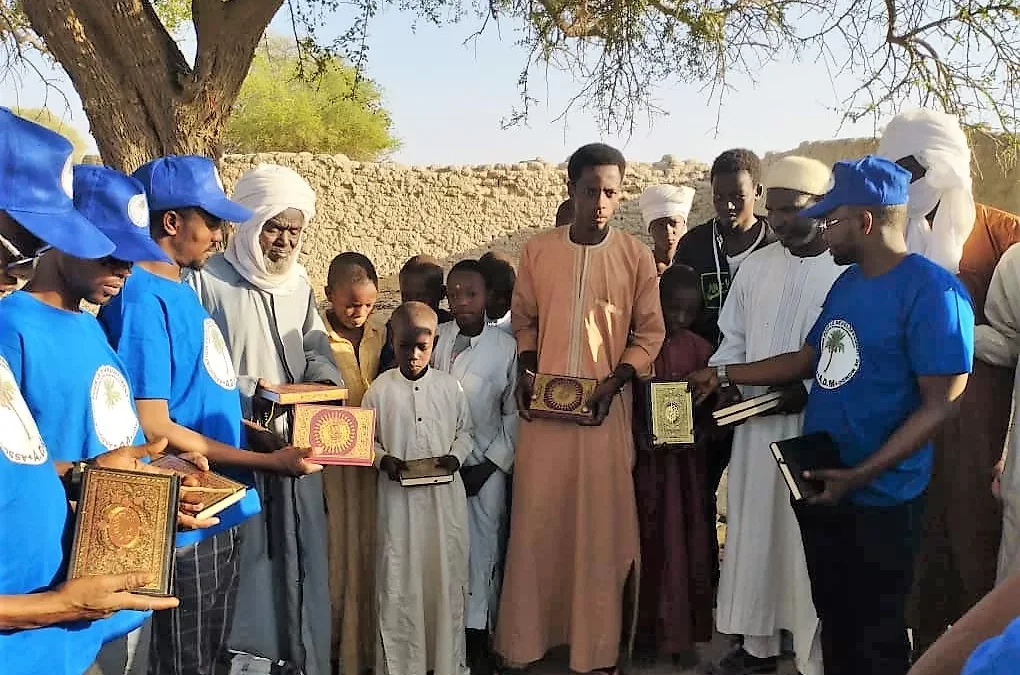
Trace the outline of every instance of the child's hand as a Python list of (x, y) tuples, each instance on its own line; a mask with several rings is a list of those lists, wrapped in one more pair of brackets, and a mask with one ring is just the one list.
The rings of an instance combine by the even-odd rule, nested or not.
[(437, 458), (436, 461), (436, 466), (452, 473), (457, 472), (460, 468), (460, 461), (453, 455), (448, 454)]
[(390, 478), (393, 482), (399, 482), (400, 478), (400, 473), (407, 468), (406, 462), (391, 455), (386, 455), (380, 459), (379, 466), (379, 470)]

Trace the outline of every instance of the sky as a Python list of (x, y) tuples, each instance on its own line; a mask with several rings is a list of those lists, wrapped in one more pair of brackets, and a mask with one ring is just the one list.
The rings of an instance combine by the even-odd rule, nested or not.
[[(471, 22), (443, 27), (423, 25), (412, 31), (412, 16), (395, 9), (387, 9), (371, 22), (368, 75), (380, 86), (402, 145), (392, 159), (410, 165), (471, 165), (539, 159), (561, 163), (578, 145), (599, 140), (620, 147), (631, 161), (655, 161), (666, 155), (710, 162), (715, 155), (730, 147), (747, 147), (759, 152), (792, 149), (802, 141), (874, 135), (876, 120), (844, 125), (834, 108), (853, 87), (852, 81), (840, 80), (838, 91), (823, 63), (779, 63), (767, 66), (754, 80), (735, 76), (721, 108), (699, 86), (665, 81), (656, 93), (656, 103), (670, 113), (649, 122), (643, 117), (631, 137), (602, 133), (591, 115), (578, 108), (565, 119), (557, 119), (579, 85), (569, 73), (554, 72), (534, 90), (544, 99), (534, 110), (528, 125), (504, 130), (500, 124), (520, 101), (516, 83), (527, 55), (514, 44), (514, 31), (489, 29), (481, 39), (465, 44), (477, 25)], [(59, 67), (43, 70), (68, 98), (68, 105), (30, 72), (6, 80), (0, 88), (0, 105), (38, 107), (44, 105), (86, 134), (89, 124), (67, 77)], [(323, 33), (326, 38), (342, 29), (341, 17), (330, 21)], [(278, 17), (270, 30), (287, 31), (286, 17)], [(195, 48), (186, 42), (185, 52)]]

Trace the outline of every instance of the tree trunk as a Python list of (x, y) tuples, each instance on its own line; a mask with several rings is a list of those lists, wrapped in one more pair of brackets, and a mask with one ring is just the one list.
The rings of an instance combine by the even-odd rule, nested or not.
[(51, 54), (64, 67), (81, 99), (104, 163), (127, 172), (152, 159), (166, 154), (200, 154), (218, 159), (221, 153), (220, 139), (231, 109), (250, 66), (257, 43), (284, 0), (193, 0), (192, 10), (197, 40), (195, 66), (190, 66), (172, 36), (166, 31), (148, 0), (32, 0), (21, 5), (34, 30), (44, 40)]

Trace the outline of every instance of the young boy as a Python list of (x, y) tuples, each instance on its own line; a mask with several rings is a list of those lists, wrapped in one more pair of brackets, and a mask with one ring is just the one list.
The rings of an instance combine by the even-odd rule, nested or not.
[[(643, 386), (637, 386), (635, 422), (637, 457), (634, 475), (641, 542), (642, 565), (638, 606), (637, 647), (640, 656), (653, 661), (658, 653), (671, 654), (677, 665), (693, 665), (697, 660), (693, 651), (695, 642), (709, 642), (712, 637), (712, 589), (713, 565), (710, 541), (714, 535), (703, 516), (707, 499), (706, 452), (703, 437), (694, 448), (674, 451), (652, 447), (647, 421), (647, 395)], [(712, 353), (712, 345), (689, 329), (703, 307), (697, 274), (688, 266), (673, 266), (666, 269), (660, 280), (660, 298), (666, 329), (666, 339), (654, 364), (655, 377), (660, 380), (677, 381), (706, 365)]]
[(664, 185), (653, 185), (644, 190), (639, 199), (640, 210), (646, 228), (653, 241), (653, 254), (659, 276), (673, 263), (679, 241), (687, 231), (687, 221), (695, 193), (693, 188), (686, 186)]
[(491, 251), (482, 256), (478, 261), (484, 278), (488, 293), (485, 310), (486, 322), (512, 335), (512, 330), (510, 322), (510, 309), (512, 296), (516, 280), (516, 274), (512, 261), (505, 255)]
[[(370, 468), (333, 466), (324, 468), (323, 475), (330, 538), (329, 549), (332, 619), (332, 658), (343, 666), (337, 672), (360, 674), (374, 664), (375, 638), (375, 606), (376, 472)], [(367, 389), (378, 374), (386, 331), (382, 322), (374, 319), (372, 314), (378, 293), (378, 276), (373, 263), (363, 254), (346, 251), (335, 257), (329, 268), (325, 294), (331, 306), (325, 316), (334, 358), (349, 392), (348, 404), (359, 406)]]
[[(437, 314), (439, 325), (453, 320), (451, 312), (438, 307), (445, 296), (445, 288), (443, 284), (443, 269), (438, 259), (428, 255), (416, 255), (409, 259), (400, 270), (398, 277), (402, 303), (411, 302), (420, 302), (429, 306)], [(386, 323), (386, 337), (380, 362), (380, 373), (396, 367), (395, 358), (391, 344), (391, 325)]]
[[(403, 675), (433, 673), (437, 675), (466, 675), (464, 606), (468, 588), (468, 519), (464, 485), (457, 470), (473, 450), (472, 423), (467, 398), (454, 376), (428, 367), (437, 331), (436, 312), (423, 303), (413, 302), (402, 304), (391, 316), (393, 346), (398, 367), (379, 376), (366, 393), (362, 406), (376, 409), (376, 465), (379, 469), (378, 494), (377, 606), (379, 619), (375, 675)], [(437, 467), (454, 475), (451, 483), (404, 488), (398, 481), (407, 461), (433, 458)]]
[(467, 495), (470, 536), (470, 591), (466, 618), (468, 659), (473, 675), (491, 675), (492, 667), (489, 657), (489, 631), (495, 621), (499, 598), (501, 549), (507, 522), (506, 479), (512, 469), (518, 419), (515, 392), (517, 377), (516, 343), (514, 339), (485, 321), (486, 299), (492, 297), (480, 261), (464, 260), (454, 265), (447, 278), (447, 295), (455, 321), (440, 326), (432, 361), (433, 366), (456, 377), (468, 397), (475, 441), (461, 471)]

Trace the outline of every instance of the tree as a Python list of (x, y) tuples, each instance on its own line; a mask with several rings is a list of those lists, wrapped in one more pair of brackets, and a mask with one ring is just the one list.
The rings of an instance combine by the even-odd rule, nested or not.
[(12, 111), (62, 135), (70, 141), (74, 149), (73, 157), (76, 162), (80, 161), (88, 149), (87, 141), (76, 129), (63, 121), (46, 108), (33, 108), (13, 107)]
[[(721, 97), (736, 72), (753, 76), (774, 61), (823, 59), (835, 75), (856, 81), (843, 104), (847, 118), (886, 114), (907, 103), (940, 106), (970, 123), (992, 122), (1008, 131), (1016, 131), (1020, 84), (1020, 0), (491, 0), (287, 0), (288, 15), (301, 41), (301, 73), (307, 76), (321, 75), (332, 57), (342, 55), (363, 73), (370, 21), (383, 6), (395, 5), (433, 23), (479, 22), (475, 40), (491, 34), (491, 25), (503, 23), (519, 31), (519, 43), (527, 55), (518, 83), (523, 104), (509, 116), (508, 123), (525, 121), (534, 100), (532, 78), (549, 64), (572, 71), (582, 84), (572, 103), (590, 108), (606, 128), (628, 129), (641, 111), (657, 112), (652, 95), (658, 83), (674, 80), (703, 83)], [(0, 0), (0, 30), (13, 50), (44, 49), (66, 69), (80, 96), (102, 155), (110, 164), (128, 169), (153, 156), (169, 152), (200, 152), (218, 156), (227, 121), (262, 34), (285, 0), (190, 0), (190, 17), (198, 43), (194, 65), (188, 63), (156, 9), (179, 20), (188, 0)], [(356, 13), (350, 29), (328, 45), (315, 39), (325, 17), (341, 8)]]
[(329, 60), (315, 83), (299, 76), (299, 54), (295, 45), (279, 38), (267, 39), (257, 53), (235, 104), (225, 133), (224, 148), (226, 152), (247, 153), (271, 151), (342, 153), (357, 161), (374, 161), (399, 146), (391, 134), (392, 124), (389, 114), (381, 105), (381, 93), (372, 82), (359, 78), (355, 68), (337, 59)]

